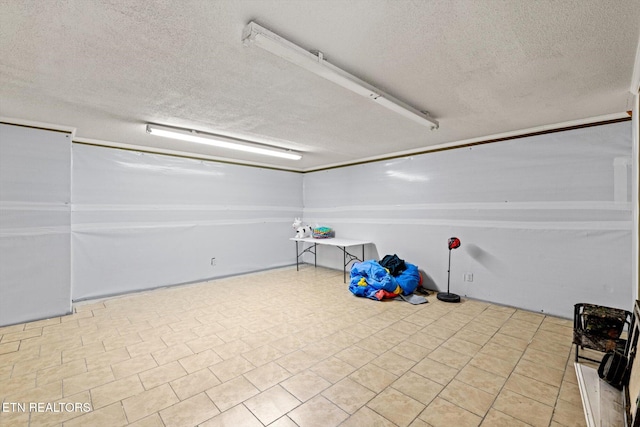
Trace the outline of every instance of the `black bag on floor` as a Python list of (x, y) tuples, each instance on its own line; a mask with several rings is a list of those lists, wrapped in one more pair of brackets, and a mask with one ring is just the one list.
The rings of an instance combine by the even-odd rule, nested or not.
[(386, 255), (378, 262), (381, 266), (387, 269), (392, 276), (396, 276), (403, 272), (406, 268), (405, 261), (401, 259), (395, 254), (393, 255)]
[(628, 360), (621, 351), (614, 350), (606, 353), (603, 358), (598, 369), (598, 373), (599, 377), (611, 385), (620, 390), (626, 385), (628, 380), (627, 375), (627, 368)]

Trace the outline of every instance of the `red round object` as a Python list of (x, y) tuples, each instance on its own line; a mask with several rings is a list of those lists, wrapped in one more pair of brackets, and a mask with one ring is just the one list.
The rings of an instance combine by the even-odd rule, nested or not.
[(449, 250), (454, 249), (455, 249), (461, 246), (461, 244), (460, 240), (456, 237), (451, 237), (448, 242), (448, 246)]

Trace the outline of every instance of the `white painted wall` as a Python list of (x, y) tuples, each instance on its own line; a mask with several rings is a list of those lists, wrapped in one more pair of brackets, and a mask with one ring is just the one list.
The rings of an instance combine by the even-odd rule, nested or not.
[[(631, 170), (632, 141), (631, 122), (624, 122), (423, 155), (311, 173), (304, 175), (304, 217), (308, 223), (334, 227), (337, 237), (369, 239), (377, 244), (367, 249), (366, 258), (378, 258), (393, 253), (419, 266), (426, 273), (428, 285), (441, 290), (446, 289), (448, 252), (447, 239), (454, 235), (462, 240), (462, 247), (452, 253), (451, 291), (471, 297), (571, 318), (574, 303), (587, 302), (629, 308), (632, 297), (632, 263), (630, 250), (632, 243)], [(341, 269), (339, 254), (319, 250), (319, 264)], [(473, 273), (473, 282), (463, 282), (463, 273)]]
[[(568, 317), (575, 302), (593, 302), (615, 306), (628, 306), (636, 291), (632, 287), (632, 206), (638, 192), (632, 188), (632, 122), (626, 122), (306, 174), (301, 174), (70, 143), (70, 134), (4, 125), (0, 129), (0, 325), (44, 318), (69, 312), (72, 301), (202, 280), (292, 264), (295, 260), (290, 227), (292, 218), (303, 214), (310, 223), (335, 227), (338, 237), (371, 239), (377, 244), (366, 249), (366, 258), (379, 258), (391, 252), (422, 267), (428, 286), (443, 289), (446, 285), (447, 239), (454, 235), (462, 239), (462, 247), (452, 253), (452, 291), (472, 297)], [(341, 269), (341, 252), (320, 249), (319, 264)], [(474, 273), (474, 282), (463, 282), (463, 273)]]
[(0, 124), (0, 326), (67, 314), (71, 309), (70, 284), (70, 187), (71, 165), (71, 135), (67, 133)]
[(73, 210), (72, 215), (73, 277), (73, 299), (77, 300), (190, 282), (289, 265), (295, 261), (293, 245), (289, 240), (293, 218), (302, 214), (302, 174), (295, 173), (78, 144), (73, 144)]

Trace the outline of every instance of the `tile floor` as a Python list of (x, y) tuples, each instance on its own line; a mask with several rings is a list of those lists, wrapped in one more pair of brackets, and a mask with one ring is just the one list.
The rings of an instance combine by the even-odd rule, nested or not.
[(0, 426), (275, 426), (355, 426), (463, 427), (468, 426), (585, 426), (574, 370), (571, 321), (468, 299), (459, 304), (444, 304), (431, 295), (428, 304), (416, 305), (395, 301), (377, 302), (352, 296), (342, 281), (342, 272), (304, 265), (300, 272), (289, 268), (77, 304), (73, 315), (0, 328), (0, 399), (3, 403)]

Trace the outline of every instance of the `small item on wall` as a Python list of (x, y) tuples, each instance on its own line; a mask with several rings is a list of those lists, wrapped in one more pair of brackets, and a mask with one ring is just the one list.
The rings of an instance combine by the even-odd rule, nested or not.
[(439, 292), (437, 295), (437, 299), (444, 302), (448, 302), (455, 303), (460, 302), (460, 296), (456, 294), (450, 293), (450, 276), (451, 254), (451, 250), (456, 249), (461, 246), (460, 240), (456, 237), (452, 237), (448, 239), (449, 259), (448, 276), (447, 289), (447, 293)]

